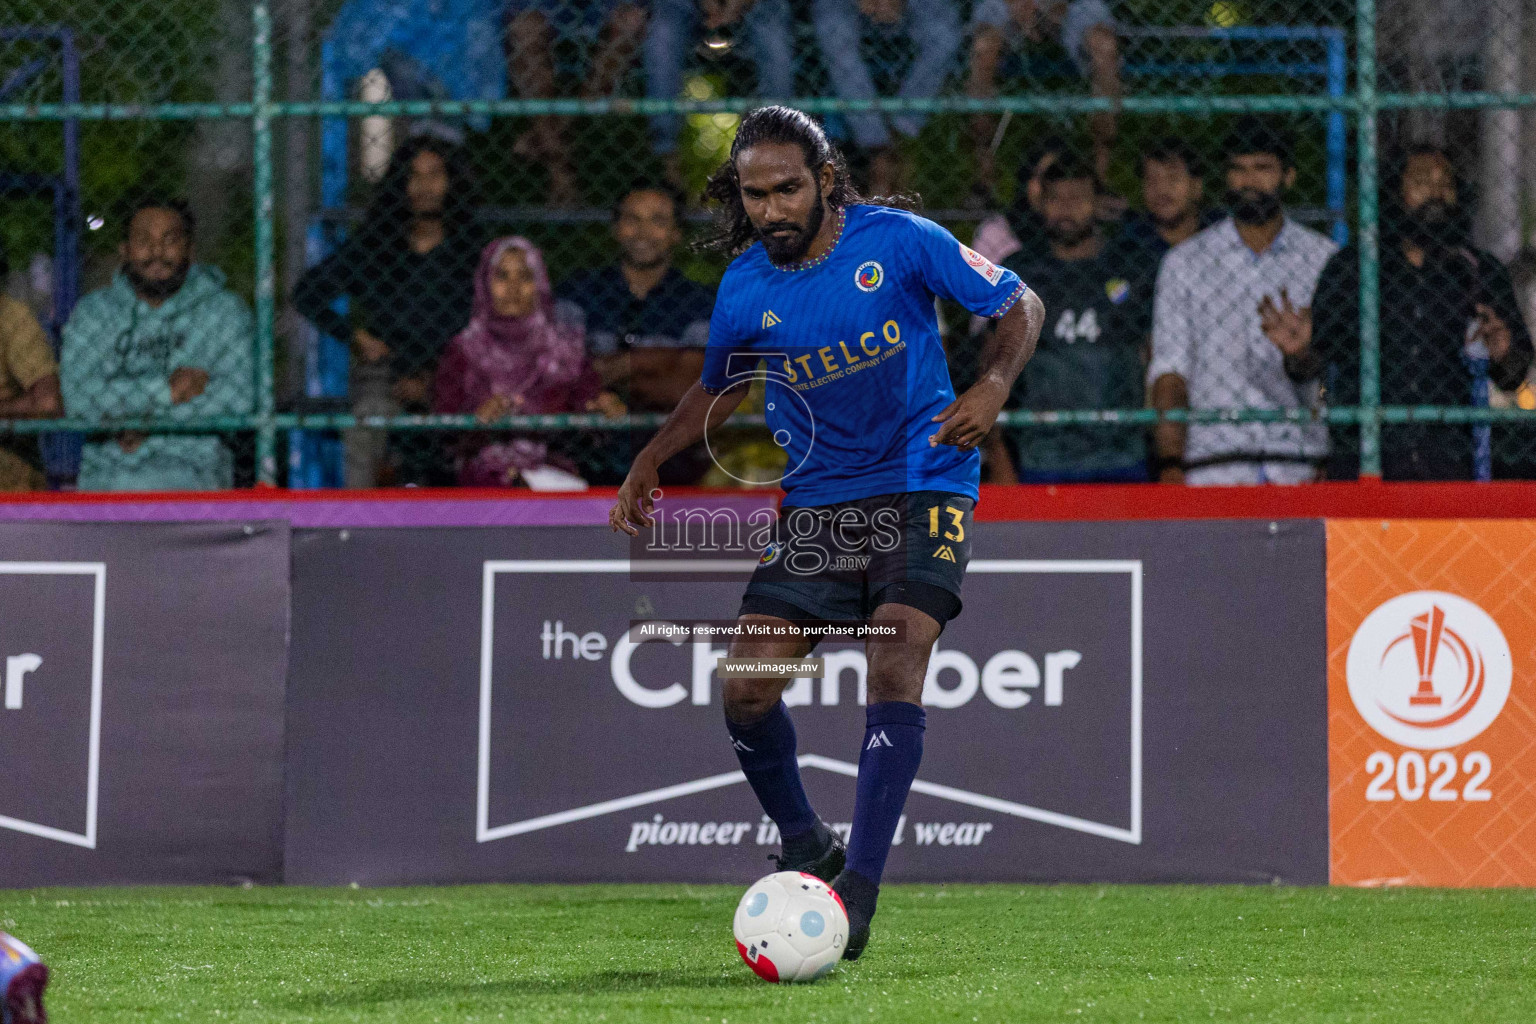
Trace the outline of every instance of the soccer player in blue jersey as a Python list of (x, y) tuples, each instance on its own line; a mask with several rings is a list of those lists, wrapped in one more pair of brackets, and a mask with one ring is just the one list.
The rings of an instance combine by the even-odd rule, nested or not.
[[(781, 869), (807, 871), (831, 882), (850, 915), (849, 960), (864, 952), (893, 836), (921, 759), (925, 722), (921, 700), (930, 652), (946, 622), (959, 613), (981, 465), (978, 451), (1039, 337), (1045, 307), (1018, 277), (962, 245), (945, 228), (904, 210), (865, 202), (852, 188), (845, 165), (819, 125), (799, 110), (774, 105), (744, 116), (727, 161), (711, 179), (705, 194), (723, 206), (718, 244), (735, 257), (719, 288), (701, 377), (633, 463), (611, 515), (612, 527), (632, 535), (651, 524), (660, 463), (703, 438), (738, 406), (761, 362), (767, 365), (766, 419), (787, 456), (784, 505), (740, 606), (739, 621), (774, 625), (858, 621), (895, 627), (899, 639), (867, 643), (866, 729), (862, 740), (851, 838), (846, 847), (811, 808), (798, 773), (795, 730), (780, 696), (790, 679), (726, 678), (723, 689), (727, 731), (750, 786), (782, 835)], [(937, 326), (935, 295), (997, 321), (976, 385), (955, 397)], [(755, 638), (734, 638), (730, 658), (803, 658), (815, 645), (814, 637)]]

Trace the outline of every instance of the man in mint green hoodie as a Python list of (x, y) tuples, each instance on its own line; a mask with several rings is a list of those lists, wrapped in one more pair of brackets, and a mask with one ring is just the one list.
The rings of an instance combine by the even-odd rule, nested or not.
[[(61, 382), (67, 416), (96, 420), (149, 417), (185, 420), (250, 413), (254, 404), (253, 317), (243, 300), (225, 288), (221, 270), (192, 263), (193, 219), (187, 206), (177, 199), (142, 202), (130, 215), (122, 248), (123, 265), (110, 285), (80, 299), (63, 331)], [(78, 485), (81, 490), (215, 490), (233, 486), (232, 455), (217, 436), (125, 432), (85, 445)]]

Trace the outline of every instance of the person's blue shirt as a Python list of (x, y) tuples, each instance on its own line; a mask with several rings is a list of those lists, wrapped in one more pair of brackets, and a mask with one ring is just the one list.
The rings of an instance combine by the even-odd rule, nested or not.
[(840, 227), (832, 248), (815, 260), (779, 267), (757, 243), (733, 261), (719, 286), (701, 382), (713, 394), (754, 373), (760, 361), (767, 359), (766, 420), (788, 457), (783, 485), (788, 506), (826, 505), (877, 495), (936, 489), (978, 498), (979, 452), (928, 443), (939, 427), (931, 419), (955, 399), (938, 327), (934, 296), (950, 299), (981, 316), (1002, 317), (1025, 292), (1016, 274), (983, 258), (932, 221), (898, 209), (858, 204), (833, 213)]

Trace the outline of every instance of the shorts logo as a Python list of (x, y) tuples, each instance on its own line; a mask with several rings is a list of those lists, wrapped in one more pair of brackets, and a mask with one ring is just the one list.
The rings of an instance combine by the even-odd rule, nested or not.
[(1105, 284), (1105, 291), (1107, 296), (1113, 304), (1118, 305), (1124, 302), (1129, 295), (1130, 289), (1129, 282), (1122, 278), (1109, 279)]
[(941, 544), (934, 552), (931, 557), (949, 561), (953, 563), (957, 560), (951, 547), (946, 544)]
[(777, 542), (770, 542), (765, 548), (762, 553), (759, 560), (760, 565), (769, 565), (776, 561), (782, 550), (782, 546)]
[(859, 265), (855, 275), (855, 284), (862, 291), (867, 293), (875, 291), (884, 283), (884, 272), (883, 267), (879, 262), (871, 260)]
[(986, 258), (963, 243), (959, 243), (960, 252), (966, 263), (990, 284), (996, 286), (1003, 276), (1004, 270)]
[(1461, 745), (1479, 735), (1497, 718), (1511, 692), (1512, 658), (1508, 643), (1497, 622), (1475, 603), (1446, 592), (1418, 591), (1394, 597), (1370, 613), (1356, 631), (1347, 653), (1346, 672), (1350, 697), (1364, 721), (1385, 738), (1406, 747), (1435, 750)]

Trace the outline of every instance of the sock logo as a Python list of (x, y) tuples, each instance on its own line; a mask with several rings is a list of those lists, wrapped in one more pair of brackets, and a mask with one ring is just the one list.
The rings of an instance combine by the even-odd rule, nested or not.
[(731, 744), (734, 749), (745, 752), (754, 752), (754, 749), (743, 743), (739, 738), (731, 737)]
[(868, 750), (883, 746), (886, 747), (894, 747), (894, 745), (889, 739), (883, 729), (871, 738), (865, 749)]

